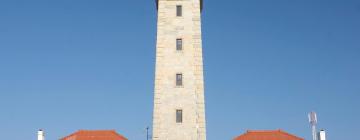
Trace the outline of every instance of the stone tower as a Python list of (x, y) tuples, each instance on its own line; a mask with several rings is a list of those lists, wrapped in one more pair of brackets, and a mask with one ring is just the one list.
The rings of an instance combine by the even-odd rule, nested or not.
[(157, 0), (158, 15), (157, 30), (156, 62), (155, 77), (153, 125), (153, 140), (206, 140), (206, 127), (205, 114), (204, 91), (203, 66), (201, 30), (201, 22), (202, 0)]

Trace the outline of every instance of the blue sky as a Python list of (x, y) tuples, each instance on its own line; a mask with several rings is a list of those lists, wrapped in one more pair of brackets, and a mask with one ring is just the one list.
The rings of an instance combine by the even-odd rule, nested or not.
[[(47, 140), (58, 139), (80, 129), (115, 129), (130, 139), (138, 140), (145, 139), (145, 127), (152, 124), (152, 109), (156, 31), (156, 12), (154, 0), (0, 0), (0, 139), (22, 140), (27, 139), (36, 139), (36, 131), (40, 128), (45, 129)], [(327, 130), (329, 140), (354, 139), (360, 129), (360, 44), (360, 1), (352, 0), (304, 0), (300, 1), (278, 0), (204, 0), (203, 23), (203, 40), (206, 98), (206, 107), (208, 140), (226, 140), (241, 134), (250, 129), (281, 129), (310, 140), (311, 133), (306, 114), (313, 110), (318, 111), (319, 127)]]

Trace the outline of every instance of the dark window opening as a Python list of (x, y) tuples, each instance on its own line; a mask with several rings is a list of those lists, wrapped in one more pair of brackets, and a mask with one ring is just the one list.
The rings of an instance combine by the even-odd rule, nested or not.
[(182, 78), (183, 80), (182, 74), (176, 74), (176, 86), (182, 86), (183, 84)]
[(183, 49), (183, 40), (181, 39), (177, 39), (176, 42), (176, 50), (180, 51), (181, 50)]
[(183, 16), (182, 15), (182, 5), (177, 5), (176, 8), (176, 13), (178, 14), (175, 14), (179, 17)]
[(183, 115), (182, 112), (183, 114), (182, 110), (176, 110), (176, 123), (182, 123), (182, 119), (183, 121), (182, 116)]

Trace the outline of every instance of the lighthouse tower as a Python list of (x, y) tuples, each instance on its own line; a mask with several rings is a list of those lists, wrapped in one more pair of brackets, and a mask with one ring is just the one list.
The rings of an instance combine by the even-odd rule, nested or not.
[(157, 0), (158, 17), (157, 28), (156, 62), (155, 77), (154, 100), (153, 123), (153, 140), (206, 140), (205, 102), (204, 101), (204, 89), (203, 68), (201, 22), (202, 0)]

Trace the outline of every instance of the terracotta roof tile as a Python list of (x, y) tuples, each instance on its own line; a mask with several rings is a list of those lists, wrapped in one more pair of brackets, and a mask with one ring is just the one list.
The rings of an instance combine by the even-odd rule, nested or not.
[(246, 133), (235, 138), (234, 140), (304, 140), (304, 139), (288, 133), (284, 131), (280, 130), (248, 130), (247, 133)]
[(61, 140), (127, 140), (125, 137), (115, 132), (117, 131), (114, 130), (80, 130), (70, 135), (60, 139)]

